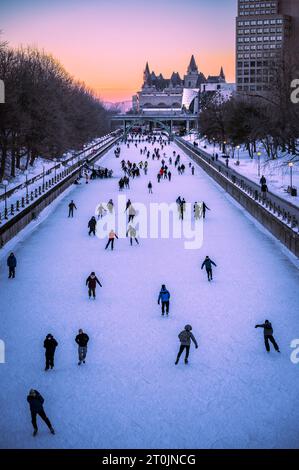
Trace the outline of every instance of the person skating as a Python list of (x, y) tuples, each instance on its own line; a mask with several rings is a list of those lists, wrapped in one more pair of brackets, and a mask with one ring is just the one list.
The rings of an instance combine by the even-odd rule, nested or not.
[(255, 328), (263, 328), (264, 330), (264, 340), (267, 353), (268, 352), (270, 352), (270, 348), (269, 341), (272, 343), (276, 351), (280, 353), (280, 351), (279, 347), (276, 342), (273, 336), (273, 330), (271, 322), (269, 320), (265, 320), (265, 322), (264, 324), (256, 325)]
[(203, 219), (205, 219), (206, 214), (206, 210), (207, 210), (211, 211), (210, 210), (206, 204), (205, 203), (204, 201), (202, 204)]
[(53, 369), (54, 367), (54, 358), (56, 347), (58, 346), (58, 342), (55, 339), (52, 334), (48, 334), (45, 339), (44, 341), (45, 355), (46, 360), (45, 371), (49, 370), (49, 368)]
[(88, 286), (88, 290), (89, 298), (90, 299), (92, 295), (95, 300), (96, 297), (96, 284), (99, 284), (101, 288), (102, 286), (102, 285), (97, 277), (96, 278), (95, 272), (92, 272), (88, 278), (86, 280), (86, 286)]
[(74, 211), (75, 208), (77, 211), (77, 208), (73, 200), (69, 203), (69, 212), (68, 217), (73, 217)]
[(169, 183), (171, 180), (172, 175), (171, 171), (168, 171), (168, 177)]
[(202, 262), (201, 270), (205, 266), (207, 274), (208, 280), (209, 281), (213, 280), (213, 278), (212, 265), (217, 266), (214, 261), (213, 261), (208, 257), (210, 256), (206, 256), (206, 257), (203, 263)]
[(36, 435), (38, 431), (37, 420), (36, 422), (37, 414), (44, 421), (53, 435), (55, 434), (55, 432), (49, 419), (46, 415), (46, 414), (43, 407), (44, 399), (41, 395), (37, 390), (31, 389), (28, 396), (27, 397), (27, 402), (29, 403), (31, 415), (32, 423), (34, 429), (33, 436), (37, 436)]
[(129, 208), (129, 212), (128, 212), (129, 214), (128, 221), (130, 224), (131, 220), (133, 223), (134, 218), (136, 215), (136, 211), (132, 204), (130, 204)]
[(114, 205), (113, 201), (114, 200), (110, 199), (107, 204), (107, 207), (110, 214), (112, 214), (113, 213)]
[(192, 175), (193, 177), (195, 173), (195, 168), (193, 165), (191, 169)]
[(163, 284), (160, 291), (158, 299), (158, 305), (160, 305), (160, 300), (162, 303), (162, 315), (163, 317), (166, 309), (166, 315), (170, 314), (169, 313), (170, 298), (170, 294), (165, 285)]
[(79, 334), (76, 336), (75, 341), (78, 345), (78, 352), (79, 360), (78, 365), (81, 365), (82, 361), (85, 365), (85, 363), (87, 352), (87, 345), (89, 341), (89, 336), (85, 333), (84, 333), (82, 329), (79, 329)]
[(17, 265), (17, 261), (15, 256), (13, 252), (11, 252), (7, 259), (7, 264), (9, 271), (9, 278), (15, 278), (15, 270)]
[(109, 234), (109, 238), (105, 248), (105, 251), (109, 246), (111, 243), (111, 249), (113, 252), (114, 246), (114, 241), (116, 237), (118, 240), (118, 237), (116, 233), (115, 234), (114, 230), (111, 230)]
[(153, 192), (152, 189), (152, 185), (151, 180), (148, 184), (149, 195), (150, 194), (154, 193)]
[(186, 350), (185, 357), (185, 364), (187, 364), (190, 351), (191, 341), (192, 340), (194, 344), (196, 349), (198, 348), (198, 345), (196, 340), (194, 336), (191, 332), (192, 330), (192, 326), (188, 324), (189, 325), (186, 325), (184, 329), (178, 336), (178, 337), (180, 341), (180, 347), (175, 364), (176, 365), (178, 364), (180, 357), (182, 354), (184, 350)]
[(135, 240), (136, 244), (140, 245), (139, 244), (139, 242), (137, 238), (137, 234), (136, 229), (132, 226), (131, 225), (128, 227), (127, 236), (131, 237), (130, 238), (130, 243), (131, 247), (133, 243), (133, 239)]
[(89, 220), (88, 224), (89, 232), (89, 237), (92, 233), (95, 237), (96, 233), (96, 227), (97, 223), (95, 218), (94, 216)]
[(99, 205), (101, 206), (99, 206), (97, 211), (98, 219), (103, 217), (107, 211), (106, 210), (102, 204)]
[(194, 216), (195, 220), (199, 220), (201, 218), (203, 211), (203, 207), (202, 203), (195, 202), (194, 207)]

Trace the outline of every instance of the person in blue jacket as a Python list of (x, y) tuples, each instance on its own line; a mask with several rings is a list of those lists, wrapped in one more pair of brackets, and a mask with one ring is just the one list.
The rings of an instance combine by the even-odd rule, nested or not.
[(165, 285), (163, 284), (160, 291), (158, 299), (158, 303), (159, 305), (161, 300), (162, 304), (162, 315), (163, 317), (166, 309), (166, 315), (170, 314), (169, 313), (170, 295), (169, 291), (167, 290)]
[(9, 278), (15, 278), (15, 269), (17, 265), (17, 261), (15, 256), (13, 252), (11, 252), (7, 260), (7, 265), (9, 269)]
[(209, 281), (213, 280), (212, 265), (217, 266), (214, 261), (213, 261), (208, 257), (210, 256), (206, 256), (206, 257), (203, 263), (202, 262), (201, 270), (205, 266), (207, 274), (208, 280)]

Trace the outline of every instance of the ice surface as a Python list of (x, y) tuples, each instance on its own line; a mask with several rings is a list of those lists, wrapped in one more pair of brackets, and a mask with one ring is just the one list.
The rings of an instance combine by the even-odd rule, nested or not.
[[(128, 239), (116, 240), (114, 252), (104, 250), (106, 241), (88, 237), (87, 225), (97, 203), (118, 196), (118, 178), (96, 181), (72, 188), (44, 221), (26, 238), (21, 238), (14, 250), (18, 260), (16, 280), (7, 279), (6, 259), (1, 260), (0, 280), (1, 308), (0, 338), (6, 343), (6, 364), (0, 364), (0, 448), (266, 448), (299, 447), (299, 365), (291, 363), (291, 341), (299, 336), (298, 293), (298, 271), (275, 241), (257, 228), (255, 223), (197, 166), (194, 178), (189, 169), (180, 177), (173, 168), (173, 182), (163, 181), (158, 185), (155, 177), (159, 164), (150, 160), (148, 175), (132, 182), (128, 194), (132, 201), (173, 201), (181, 194), (189, 203), (203, 199), (211, 209), (205, 222), (204, 245), (199, 251), (185, 250), (182, 240), (140, 240), (140, 246), (130, 247)], [(26, 397), (30, 388), (36, 388), (45, 397), (45, 409), (57, 433), (53, 437), (43, 423), (39, 421), (39, 435), (34, 439)], [(200, 349), (191, 348), (189, 364), (174, 365), (179, 343), (177, 336), (186, 323), (191, 323)], [(267, 318), (272, 321), (275, 335), (282, 352), (265, 353), (262, 330), (254, 329), (255, 324), (263, 322)], [(43, 340), (50, 331), (59, 342), (54, 371), (44, 372)], [(119, 161), (123, 158), (140, 161), (139, 149), (122, 147), (121, 158), (115, 159), (112, 148), (100, 162), (115, 170), (115, 176), (121, 176)], [(90, 335), (87, 364), (78, 368), (75, 336), (80, 326)], [(157, 300), (161, 283), (166, 284), (171, 293), (170, 318), (163, 318)], [(94, 269), (104, 287), (98, 288), (96, 301), (89, 301), (85, 285), (86, 278)], [(207, 253), (217, 264), (213, 283), (208, 283), (200, 265)], [(67, 219), (67, 206), (72, 197), (78, 208), (73, 219)], [(174, 148), (183, 156), (182, 152), (173, 144), (165, 150), (170, 157)], [(152, 179), (154, 195), (148, 196), (147, 185)]]

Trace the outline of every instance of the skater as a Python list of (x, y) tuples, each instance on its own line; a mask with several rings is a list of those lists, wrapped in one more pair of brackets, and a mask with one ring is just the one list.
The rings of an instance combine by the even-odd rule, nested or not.
[(255, 328), (263, 328), (264, 330), (264, 338), (266, 350), (268, 352), (270, 352), (270, 348), (269, 341), (272, 343), (275, 349), (279, 354), (280, 352), (279, 347), (276, 342), (273, 336), (273, 330), (271, 322), (269, 320), (265, 320), (265, 323), (260, 325), (256, 325)]
[(203, 210), (203, 205), (204, 204), (195, 202), (194, 207), (194, 218), (195, 220), (199, 220), (202, 216)]
[(170, 294), (165, 285), (163, 284), (160, 291), (158, 299), (158, 305), (160, 305), (160, 301), (162, 301), (162, 315), (163, 317), (166, 309), (166, 315), (170, 314), (169, 313), (170, 298)]
[(79, 329), (79, 334), (76, 336), (75, 341), (78, 345), (78, 350), (79, 360), (78, 365), (81, 365), (82, 361), (85, 365), (85, 363), (87, 352), (87, 345), (89, 340), (89, 336), (85, 333), (84, 333), (82, 329)]
[(180, 342), (180, 347), (175, 364), (176, 365), (178, 364), (180, 357), (184, 350), (185, 349), (186, 349), (185, 360), (185, 364), (188, 364), (188, 359), (190, 350), (191, 340), (192, 340), (194, 344), (196, 349), (198, 348), (198, 345), (196, 340), (194, 336), (191, 332), (192, 330), (192, 326), (190, 325), (186, 325), (183, 331), (178, 335)]
[(95, 217), (93, 216), (90, 220), (88, 224), (89, 232), (89, 237), (92, 233), (95, 237), (96, 233), (96, 227), (97, 223)]
[(172, 176), (171, 171), (168, 171), (168, 178), (169, 182), (171, 182), (171, 178)]
[(32, 424), (34, 429), (33, 436), (37, 436), (38, 429), (36, 419), (37, 415), (39, 415), (42, 420), (46, 423), (50, 431), (54, 436), (55, 432), (49, 419), (46, 415), (44, 410), (43, 407), (44, 399), (41, 395), (37, 390), (31, 389), (27, 398), (28, 403), (29, 403), (32, 421)]
[(130, 204), (129, 209), (129, 214), (128, 221), (130, 224), (131, 220), (133, 223), (134, 218), (136, 215), (136, 211), (132, 204)]
[(9, 278), (15, 278), (15, 270), (17, 265), (17, 261), (15, 256), (13, 252), (11, 252), (7, 259), (7, 265), (9, 269)]
[(103, 217), (107, 211), (106, 210), (102, 204), (99, 205), (101, 206), (99, 206), (97, 211), (98, 219)]
[(140, 245), (139, 244), (139, 242), (138, 242), (136, 229), (132, 226), (131, 225), (128, 227), (127, 236), (131, 237), (130, 238), (130, 245), (132, 246), (133, 242), (133, 238), (135, 240), (136, 244)]
[(110, 214), (114, 213), (113, 212), (114, 204), (112, 199), (110, 199), (107, 204), (107, 207)]
[(90, 276), (86, 279), (86, 286), (88, 286), (88, 290), (89, 298), (90, 299), (92, 294), (94, 300), (96, 297), (96, 284), (99, 284), (101, 288), (102, 286), (102, 285), (98, 279), (95, 274), (95, 272), (91, 272)]
[(74, 209), (78, 210), (77, 209), (77, 208), (73, 200), (71, 200), (71, 203), (70, 201), (68, 208), (69, 206), (69, 213), (68, 217), (73, 217)]
[(205, 220), (206, 210), (210, 210), (206, 204), (205, 203), (204, 201), (202, 204), (203, 219), (204, 218)]
[(191, 169), (192, 175), (193, 177), (195, 173), (195, 168), (193, 165)]
[(111, 249), (113, 252), (114, 246), (114, 239), (117, 238), (118, 240), (118, 237), (116, 233), (115, 234), (114, 230), (111, 230), (109, 234), (109, 238), (105, 248), (105, 251), (109, 246), (111, 243)]
[(152, 187), (152, 185), (151, 180), (148, 184), (148, 186), (149, 194), (153, 194)]
[(55, 339), (52, 334), (48, 334), (45, 339), (44, 342), (44, 348), (46, 349), (45, 353), (46, 361), (45, 371), (49, 370), (49, 368), (53, 369), (54, 367), (54, 356), (57, 345), (58, 347), (58, 343)]
[(209, 281), (213, 280), (212, 265), (217, 266), (214, 261), (213, 261), (208, 257), (210, 256), (206, 256), (206, 257), (203, 263), (202, 262), (201, 270), (205, 266), (207, 274), (208, 280)]

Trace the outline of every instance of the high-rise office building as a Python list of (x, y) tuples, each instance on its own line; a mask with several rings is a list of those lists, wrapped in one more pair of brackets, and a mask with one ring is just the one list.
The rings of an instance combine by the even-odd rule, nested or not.
[(273, 72), (282, 52), (292, 45), (292, 43), (299, 44), (299, 0), (238, 0), (238, 15), (236, 19), (236, 77), (237, 91), (242, 92), (248, 92), (265, 91), (270, 88), (273, 77)]

